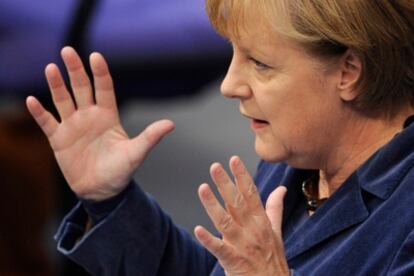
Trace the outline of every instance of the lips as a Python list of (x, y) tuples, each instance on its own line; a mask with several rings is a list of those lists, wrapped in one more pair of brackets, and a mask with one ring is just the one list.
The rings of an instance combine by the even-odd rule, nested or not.
[(269, 126), (269, 122), (265, 121), (266, 120), (252, 119), (251, 122), (251, 127), (254, 129), (259, 129), (264, 128), (268, 126)]
[(258, 129), (263, 128), (269, 126), (269, 122), (265, 120), (260, 119), (247, 115), (243, 113), (242, 114), (243, 116), (251, 120), (251, 125), (252, 129)]

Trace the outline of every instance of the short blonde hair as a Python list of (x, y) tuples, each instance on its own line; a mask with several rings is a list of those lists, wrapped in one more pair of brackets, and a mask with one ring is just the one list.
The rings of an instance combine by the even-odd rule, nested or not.
[(347, 49), (352, 49), (362, 61), (362, 72), (356, 87), (361, 89), (361, 94), (355, 99), (355, 107), (364, 111), (373, 111), (392, 116), (408, 105), (414, 106), (414, 0), (408, 0), (238, 0), (206, 0), (207, 12), (211, 22), (218, 32), (226, 37), (237, 35), (247, 16), (253, 12), (263, 18), (268, 26), (300, 45), (312, 55), (322, 59), (339, 57), (343, 55)]

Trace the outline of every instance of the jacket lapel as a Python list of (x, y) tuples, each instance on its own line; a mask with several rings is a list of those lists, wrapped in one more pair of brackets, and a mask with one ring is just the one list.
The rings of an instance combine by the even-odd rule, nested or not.
[[(304, 222), (289, 236), (285, 242), (286, 254), (287, 259), (289, 260), (310, 249), (314, 246), (339, 233), (363, 221), (368, 218), (369, 212), (362, 196), (362, 191), (370, 193), (380, 199), (384, 200), (389, 197), (409, 170), (411, 169), (414, 162), (413, 148), (414, 130), (414, 125), (413, 123), (386, 145), (370, 157), (357, 171), (352, 174), (328, 200), (321, 205), (315, 213)], [(309, 171), (287, 168), (286, 172), (281, 182), (288, 187), (288, 192), (285, 199), (285, 204), (283, 221), (288, 221), (294, 214), (293, 210), (299, 206), (305, 213), (304, 204), (305, 200), (300, 190), (300, 183), (309, 176)]]
[(346, 229), (364, 220), (368, 217), (369, 213), (363, 200), (360, 186), (358, 182), (358, 178), (353, 174), (326, 202), (293, 233), (285, 242), (286, 256), (288, 260), (296, 256), (309, 249), (313, 246)]

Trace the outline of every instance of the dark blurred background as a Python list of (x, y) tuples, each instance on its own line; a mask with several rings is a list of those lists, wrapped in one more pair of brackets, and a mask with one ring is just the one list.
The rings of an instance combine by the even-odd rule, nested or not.
[(63, 215), (76, 203), (76, 199), (70, 191), (60, 173), (46, 139), (30, 117), (24, 106), (24, 100), (29, 94), (38, 97), (46, 107), (54, 112), (43, 73), (46, 63), (55, 62), (62, 68), (58, 52), (65, 45), (74, 46), (84, 59), (93, 51), (99, 51), (107, 58), (115, 83), (122, 121), (129, 135), (135, 135), (151, 121), (162, 118), (170, 118), (176, 122), (176, 130), (161, 142), (134, 176), (138, 183), (154, 196), (175, 221), (190, 231), (198, 223), (213, 229), (198, 200), (196, 191), (199, 183), (210, 182), (208, 174), (210, 164), (215, 161), (226, 163), (230, 155), (237, 154), (245, 160), (249, 169), (254, 172), (257, 160), (253, 148), (253, 138), (247, 124), (238, 113), (238, 103), (222, 98), (219, 93), (219, 85), (231, 57), (230, 45), (216, 34), (210, 25), (205, 13), (203, 0), (33, 0), (0, 0), (0, 177), (1, 181), (0, 220), (0, 275), (88, 275), (83, 270), (56, 252), (53, 236)]

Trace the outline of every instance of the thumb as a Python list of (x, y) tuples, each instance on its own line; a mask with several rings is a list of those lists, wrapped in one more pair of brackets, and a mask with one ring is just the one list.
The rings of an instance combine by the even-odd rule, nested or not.
[(140, 133), (136, 138), (131, 139), (131, 147), (132, 152), (131, 156), (135, 159), (133, 161), (139, 164), (141, 162), (142, 162), (148, 153), (161, 139), (163, 137), (174, 129), (176, 125), (172, 121), (168, 120), (161, 120), (153, 123), (146, 127), (146, 129)]
[(281, 234), (281, 229), (283, 213), (283, 202), (287, 189), (285, 186), (279, 186), (270, 194), (267, 200), (266, 205), (266, 212), (267, 216), (271, 223), (272, 228), (274, 233), (279, 234)]

